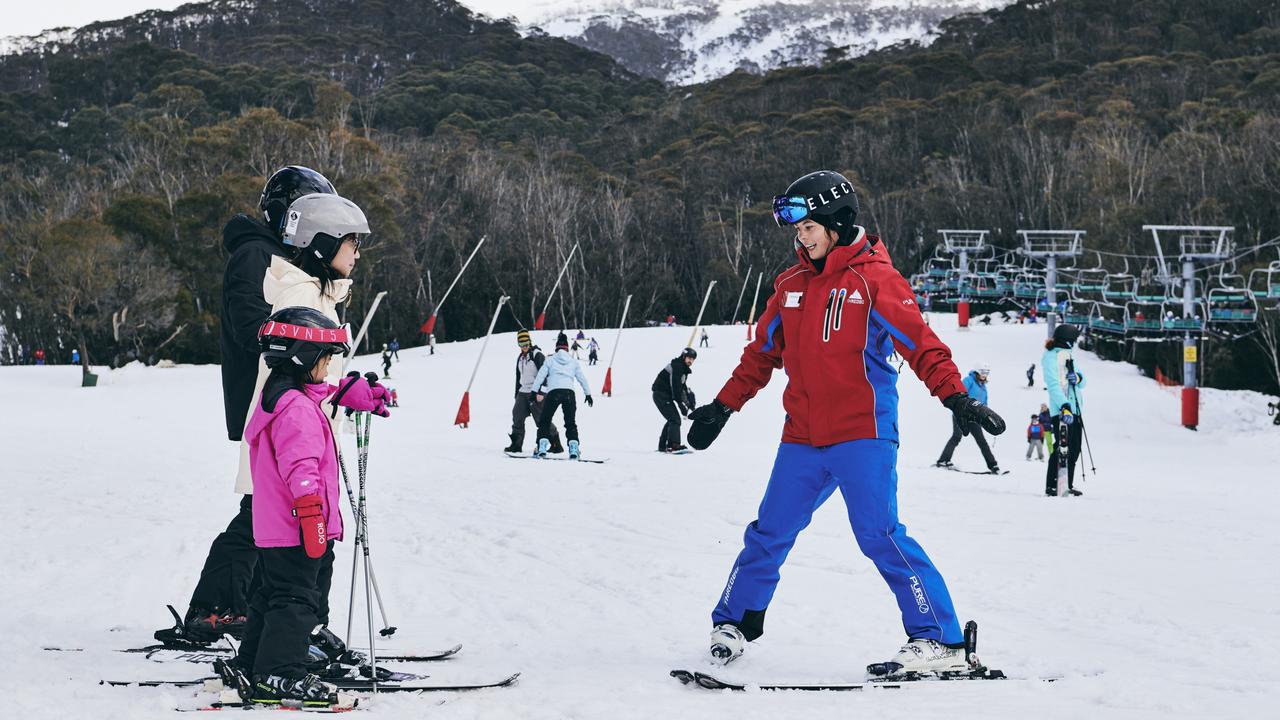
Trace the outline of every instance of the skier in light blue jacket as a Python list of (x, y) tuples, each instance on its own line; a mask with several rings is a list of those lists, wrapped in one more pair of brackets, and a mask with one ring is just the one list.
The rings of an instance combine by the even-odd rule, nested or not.
[(1046, 496), (1057, 496), (1058, 478), (1059, 449), (1063, 439), (1059, 434), (1066, 432), (1068, 493), (1073, 496), (1083, 495), (1082, 491), (1074, 489), (1074, 469), (1079, 456), (1084, 428), (1082, 394), (1085, 384), (1084, 376), (1075, 365), (1071, 352), (1080, 333), (1077, 327), (1064, 324), (1056, 327), (1052, 338), (1046, 342), (1046, 349), (1041, 362), (1042, 370), (1049, 397), (1049, 406), (1052, 417), (1047, 429), (1053, 436), (1053, 445), (1046, 469)]
[(568, 352), (569, 342), (565, 333), (559, 333), (556, 343), (556, 352), (542, 365), (532, 385), (539, 392), (538, 399), (542, 404), (542, 413), (539, 419), (540, 437), (535, 457), (545, 458), (551, 444), (547, 438), (556, 409), (563, 406), (565, 435), (567, 440), (570, 459), (576, 460), (580, 458), (579, 436), (576, 421), (576, 398), (573, 387), (575, 380), (583, 388), (586, 405), (593, 406), (591, 391), (579, 363)]

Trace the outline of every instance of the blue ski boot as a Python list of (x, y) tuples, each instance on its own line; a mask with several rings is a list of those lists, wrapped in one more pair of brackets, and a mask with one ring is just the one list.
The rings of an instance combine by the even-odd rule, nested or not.
[(550, 447), (550, 440), (542, 437), (538, 442), (537, 448), (534, 453), (534, 456), (541, 459), (545, 459)]
[(577, 460), (580, 458), (579, 441), (575, 440), (570, 440), (568, 444), (569, 459), (573, 460)]

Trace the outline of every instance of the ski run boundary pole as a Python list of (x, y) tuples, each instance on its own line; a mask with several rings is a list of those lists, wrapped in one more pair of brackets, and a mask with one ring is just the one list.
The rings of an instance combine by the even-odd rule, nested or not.
[(420, 329), (422, 333), (429, 336), (434, 333), (434, 328), (436, 321), (438, 315), (447, 298), (487, 239), (487, 236), (482, 236), (470, 255), (461, 268), (428, 319), (423, 324)]
[(349, 354), (344, 358), (340, 374), (340, 376), (345, 376), (348, 368), (356, 353), (360, 343), (362, 342), (370, 325), (371, 321), (387, 291), (380, 291), (376, 295), (371, 307), (366, 315), (351, 347)]
[(746, 322), (747, 328), (747, 339), (749, 342), (753, 340), (753, 332), (755, 321), (758, 296), (763, 275), (763, 270), (757, 277), (757, 282), (752, 301), (750, 312)]
[(620, 341), (622, 331), (624, 327), (632, 297), (629, 293), (626, 297), (622, 314), (614, 344), (606, 371), (605, 379), (601, 391), (602, 395), (612, 397), (612, 380), (611, 373), (612, 367)]
[(746, 287), (749, 285), (749, 280), (754, 266), (749, 266), (748, 270), (744, 279), (744, 282), (736, 303), (732, 319), (731, 320), (731, 325), (736, 323), (736, 321), (742, 300), (744, 296)]
[(571, 261), (579, 246), (576, 241), (560, 271), (548, 297), (541, 311), (535, 321), (534, 329), (540, 331), (544, 329), (546, 312)]
[(478, 372), (484, 354), (502, 308), (509, 299), (509, 296), (501, 296), (496, 307), (484, 339), (472, 373), (461, 401), (459, 409), (455, 419), (454, 425), (459, 425), (464, 429), (468, 427), (470, 421), (469, 406), (469, 393)]
[(712, 280), (709, 284), (700, 308), (697, 318), (686, 347), (693, 348), (697, 332), (700, 327), (704, 311), (710, 295), (717, 281)]

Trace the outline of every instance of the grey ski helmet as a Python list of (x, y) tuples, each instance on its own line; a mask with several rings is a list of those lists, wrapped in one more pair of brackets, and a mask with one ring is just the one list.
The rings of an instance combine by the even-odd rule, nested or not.
[(286, 215), (282, 240), (284, 244), (300, 249), (307, 249), (324, 262), (331, 261), (336, 254), (342, 238), (352, 234), (367, 235), (370, 231), (366, 217), (361, 209), (352, 201), (337, 195), (315, 193), (301, 196), (291, 204)]

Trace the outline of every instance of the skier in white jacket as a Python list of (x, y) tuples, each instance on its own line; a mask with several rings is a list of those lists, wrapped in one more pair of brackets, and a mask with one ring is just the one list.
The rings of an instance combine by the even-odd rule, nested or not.
[(539, 421), (540, 437), (535, 457), (545, 458), (551, 444), (547, 438), (556, 408), (564, 407), (564, 425), (570, 458), (576, 460), (580, 458), (579, 436), (576, 421), (576, 398), (573, 388), (575, 380), (583, 388), (586, 405), (593, 406), (591, 391), (579, 363), (568, 352), (569, 342), (565, 333), (559, 333), (555, 352), (543, 365), (535, 378), (533, 386), (538, 392), (538, 399), (542, 404), (542, 412)]

